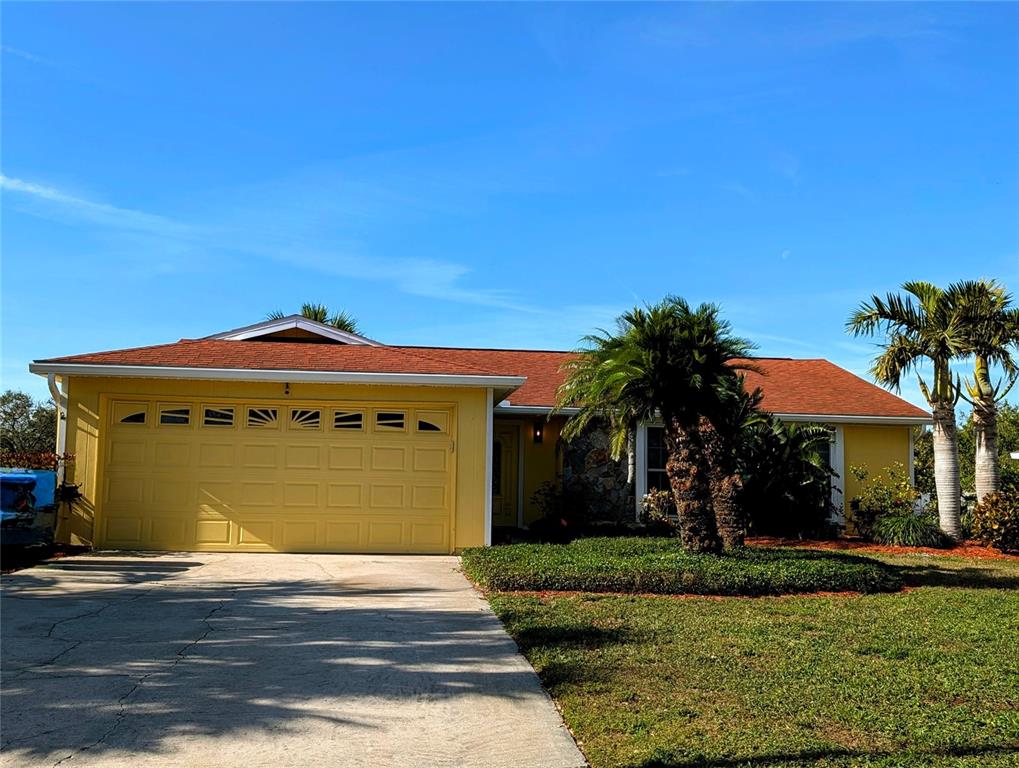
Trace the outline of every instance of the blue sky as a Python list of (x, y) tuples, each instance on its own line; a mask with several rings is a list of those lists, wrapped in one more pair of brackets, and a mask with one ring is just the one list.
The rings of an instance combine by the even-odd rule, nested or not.
[(352, 311), (368, 335), (393, 343), (566, 348), (628, 307), (672, 293), (722, 304), (725, 316), (766, 355), (826, 358), (865, 374), (873, 347), (844, 333), (844, 319), (861, 299), (915, 278), (942, 283), (969, 277), (997, 277), (1019, 291), (1019, 8), (1017, 4), (341, 5), (339, 4), (4, 4), (2, 33), (2, 384), (45, 395), (45, 382), (26, 372), (30, 359), (196, 337), (260, 320), (270, 309), (295, 310), (307, 299)]

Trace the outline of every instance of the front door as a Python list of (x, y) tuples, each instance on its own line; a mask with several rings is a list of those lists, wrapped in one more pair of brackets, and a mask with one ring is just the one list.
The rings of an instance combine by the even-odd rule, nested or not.
[(493, 526), (518, 526), (517, 496), (518, 474), (518, 449), (519, 427), (515, 426), (496, 427), (494, 432), (492, 482)]

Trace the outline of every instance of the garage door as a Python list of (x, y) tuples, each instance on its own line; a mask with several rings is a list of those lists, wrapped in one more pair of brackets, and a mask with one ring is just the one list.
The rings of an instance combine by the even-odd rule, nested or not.
[(455, 412), (453, 404), (337, 403), (167, 401), (135, 398), (108, 401), (102, 456), (102, 501), (98, 516), (97, 544), (107, 547), (182, 550), (377, 552), (450, 552), (452, 539)]

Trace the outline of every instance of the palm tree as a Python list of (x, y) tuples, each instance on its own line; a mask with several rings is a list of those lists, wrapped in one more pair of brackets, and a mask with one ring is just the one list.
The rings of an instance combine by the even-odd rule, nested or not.
[[(325, 324), (346, 332), (356, 334), (360, 333), (356, 319), (350, 314), (342, 310), (332, 315), (324, 304), (303, 303), (300, 315), (308, 319)], [(277, 310), (269, 313), (265, 319), (272, 320), (281, 319), (289, 315)]]
[(558, 391), (556, 411), (572, 406), (580, 409), (563, 427), (566, 440), (578, 436), (594, 419), (608, 420), (613, 458), (619, 459), (625, 449), (630, 425), (662, 418), (668, 455), (666, 467), (679, 519), (680, 536), (685, 550), (699, 552), (717, 552), (721, 547), (711, 499), (710, 468), (699, 426), (702, 415), (716, 413), (725, 389), (747, 364), (739, 362), (753, 347), (748, 341), (732, 336), (729, 324), (720, 319), (717, 306), (704, 304), (694, 309), (680, 297), (667, 297), (660, 303), (624, 313), (618, 320), (616, 332), (587, 336), (576, 357), (565, 365), (566, 379)]
[[(1019, 308), (1012, 305), (1012, 297), (1002, 285), (993, 280), (978, 280), (959, 283), (950, 287), (953, 300), (961, 309), (963, 318), (963, 331), (968, 351), (974, 358), (973, 380), (966, 380), (964, 398), (971, 402), (975, 442), (975, 488), (978, 501), (999, 489), (999, 474), (997, 440), (997, 402), (1003, 399), (1019, 377), (1019, 370), (1012, 355), (1019, 342)], [(992, 365), (1000, 365), (1008, 378), (994, 385), (991, 380)]]
[(955, 413), (960, 387), (953, 381), (950, 364), (953, 359), (967, 352), (967, 344), (961, 312), (953, 294), (927, 282), (910, 280), (901, 286), (907, 295), (889, 294), (883, 299), (875, 295), (856, 310), (847, 321), (847, 329), (856, 336), (884, 334), (883, 350), (874, 360), (871, 371), (876, 381), (898, 392), (903, 377), (928, 361), (933, 367), (933, 378), (930, 385), (917, 373), (920, 387), (933, 412), (933, 440), (935, 459), (935, 476), (940, 526), (953, 540), (961, 537), (960, 514), (961, 499)]
[(743, 546), (747, 527), (747, 520), (741, 496), (743, 485), (741, 466), (747, 445), (755, 431), (768, 421), (768, 415), (759, 409), (764, 394), (759, 387), (748, 393), (744, 386), (744, 377), (740, 375), (721, 389), (723, 395), (714, 414), (701, 416), (700, 428), (708, 460), (712, 501), (719, 533), (724, 547), (728, 549)]

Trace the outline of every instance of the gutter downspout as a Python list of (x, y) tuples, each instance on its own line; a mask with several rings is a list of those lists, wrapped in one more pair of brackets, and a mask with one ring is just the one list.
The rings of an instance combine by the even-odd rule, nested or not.
[[(64, 386), (65, 379), (61, 379), (59, 389), (56, 380), (56, 374), (50, 372), (47, 376), (47, 382), (51, 396), (57, 408), (56, 452), (61, 458), (65, 452), (66, 446), (67, 400), (66, 394), (61, 391)], [(64, 476), (64, 463), (62, 459), (57, 462), (56, 475), (56, 483), (58, 488), (63, 482)]]

